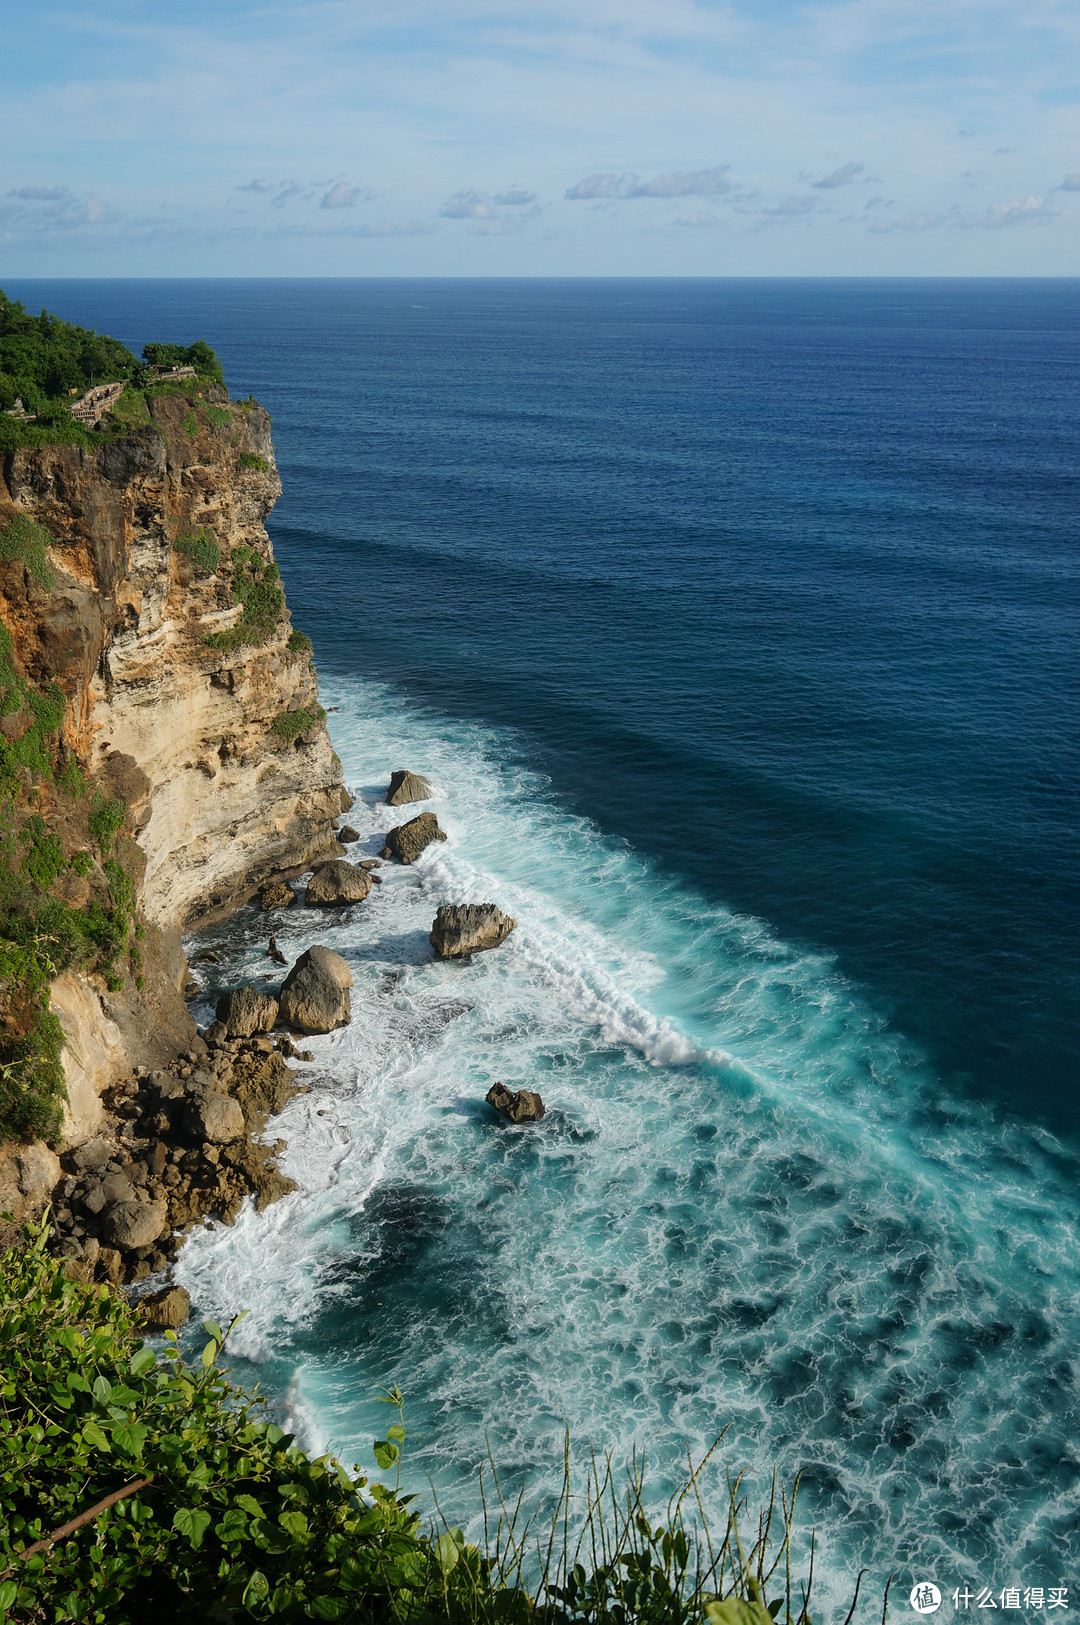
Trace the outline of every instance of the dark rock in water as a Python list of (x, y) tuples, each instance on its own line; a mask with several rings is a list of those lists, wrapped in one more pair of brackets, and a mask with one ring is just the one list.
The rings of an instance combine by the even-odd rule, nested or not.
[(382, 865), (379, 859), (370, 858), (359, 860), (359, 866), (367, 871), (372, 871), (380, 868)]
[(392, 773), (390, 783), (385, 800), (387, 805), (400, 805), (422, 801), (430, 798), (432, 793), (431, 786), (426, 778), (406, 770), (398, 770)]
[(326, 1033), (351, 1022), (351, 1009), (348, 989), (354, 985), (354, 979), (347, 963), (341, 956), (322, 946), (314, 946), (299, 958), (283, 984), (281, 995), (281, 1017), (290, 1027), (307, 1033)]
[(156, 1330), (178, 1330), (186, 1324), (190, 1314), (190, 1296), (184, 1287), (174, 1285), (141, 1299), (137, 1306), (141, 1320), (149, 1328)]
[(462, 905), (443, 905), (439, 908), (428, 940), (442, 958), (462, 957), (499, 946), (516, 926), (516, 920), (504, 914), (493, 903)]
[(157, 1240), (166, 1228), (167, 1212), (164, 1201), (150, 1202), (133, 1201), (118, 1204), (106, 1213), (103, 1232), (106, 1242), (122, 1251), (127, 1251), (146, 1246)]
[(250, 1037), (254, 1034), (268, 1032), (273, 1028), (278, 1016), (278, 1002), (270, 995), (250, 983), (221, 996), (215, 1010), (218, 1022), (225, 1023), (228, 1038)]
[(277, 942), (276, 937), (271, 936), (268, 945), (268, 955), (277, 965), (284, 966), (288, 963), (285, 955), (281, 953), (277, 946)]
[(497, 1082), (491, 1087), (485, 1098), (487, 1103), (493, 1107), (514, 1123), (539, 1122), (546, 1114), (546, 1110), (539, 1094), (529, 1090), (511, 1091), (501, 1082)]
[(260, 889), (260, 903), (263, 911), (268, 911), (289, 906), (296, 901), (296, 896), (291, 887), (283, 882), (269, 882)]
[(387, 833), (385, 846), (380, 855), (384, 858), (397, 858), (404, 864), (412, 864), (432, 842), (447, 840), (446, 834), (439, 827), (436, 816), (430, 812), (424, 812), (406, 823), (391, 830)]
[(360, 834), (353, 827), (345, 825), (338, 832), (338, 839), (343, 844), (352, 844), (360, 840)]
[(333, 907), (346, 905), (364, 900), (371, 890), (371, 880), (368, 872), (341, 859), (336, 859), (322, 865), (316, 870), (307, 888), (305, 899), (307, 906)]

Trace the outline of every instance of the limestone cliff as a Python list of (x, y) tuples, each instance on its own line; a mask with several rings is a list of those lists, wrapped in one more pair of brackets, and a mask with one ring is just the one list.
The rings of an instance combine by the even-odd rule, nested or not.
[[(52, 772), (21, 771), (14, 819), (37, 816), (41, 829), (56, 829), (66, 862), (94, 824), (90, 807), (121, 807), (126, 832), (134, 843), (132, 919), (139, 922), (138, 974), (99, 975), (75, 965), (53, 983), (52, 1005), (65, 1031), (64, 1067), (70, 1099), (63, 1132), (70, 1143), (95, 1132), (98, 1095), (137, 1066), (158, 1064), (194, 1033), (181, 996), (186, 969), (178, 933), (197, 920), (237, 905), (270, 875), (302, 869), (318, 856), (340, 854), (331, 823), (348, 803), (318, 701), (308, 641), (293, 633), (264, 523), (280, 491), (267, 414), (253, 402), (230, 403), (223, 388), (195, 388), (151, 397), (128, 432), (109, 431), (98, 445), (20, 448), (4, 455), (0, 483), (0, 534), (40, 539), (0, 550), (0, 616), (11, 638), (14, 681), (63, 696), (63, 715)], [(92, 874), (62, 868), (49, 893), (79, 907), (103, 885), (97, 856)], [(34, 721), (28, 709), (15, 710), (10, 687), (0, 726), (9, 743)], [(17, 999), (6, 1014), (18, 1021)]]

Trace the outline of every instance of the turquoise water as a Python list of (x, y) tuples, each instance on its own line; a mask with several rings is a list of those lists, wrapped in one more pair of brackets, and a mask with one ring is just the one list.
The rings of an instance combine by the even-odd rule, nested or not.
[[(370, 1464), (370, 1440), (385, 1423), (376, 1385), (398, 1381), (407, 1396), (412, 1476), (476, 1529), (476, 1468), (487, 1449), (537, 1507), (558, 1481), (564, 1426), (578, 1451), (646, 1445), (656, 1495), (727, 1426), (721, 1464), (751, 1470), (751, 1494), (802, 1469), (826, 1600), (845, 1599), (865, 1563), (871, 1617), (888, 1572), (941, 1585), (1067, 1585), (1077, 1543), (1079, 1270), (1076, 1074), (1076, 585), (1078, 284), (475, 283), (41, 284), (7, 289), (129, 340), (203, 334), (221, 349), (235, 393), (252, 389), (271, 409), (286, 492), (270, 525), (296, 621), (311, 633), (364, 852), (377, 852), (391, 813), (379, 801), (392, 768), (427, 771), (449, 839), (334, 921), (295, 910), (273, 922), (288, 957), (318, 939), (346, 954), (357, 978), (352, 1027), (314, 1042), (313, 1089), (283, 1119), (298, 1196), (188, 1244), (181, 1271), (203, 1311), (250, 1310), (236, 1345), (312, 1444)], [(504, 948), (465, 967), (434, 963), (425, 940), (439, 902), (494, 900), (521, 922)], [(223, 952), (220, 981), (267, 973), (265, 917), (247, 911), (205, 940)], [(550, 1113), (537, 1130), (502, 1126), (481, 1103), (493, 1079), (541, 1089)]]

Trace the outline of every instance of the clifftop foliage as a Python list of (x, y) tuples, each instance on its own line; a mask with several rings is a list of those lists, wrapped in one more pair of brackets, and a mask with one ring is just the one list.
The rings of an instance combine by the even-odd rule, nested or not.
[(749, 1541), (737, 1530), (735, 1490), (722, 1540), (682, 1518), (691, 1485), (657, 1526), (642, 1507), (640, 1476), (620, 1480), (603, 1466), (589, 1478), (581, 1537), (569, 1534), (567, 1496), (545, 1529), (519, 1530), (499, 1499), (483, 1552), (454, 1527), (426, 1528), (399, 1480), (406, 1435), (397, 1389), (385, 1396), (398, 1418), (372, 1446), (380, 1471), (396, 1473), (393, 1486), (373, 1482), (329, 1456), (312, 1459), (266, 1417), (262, 1400), (230, 1384), (217, 1364), (228, 1333), (209, 1321), (201, 1361), (186, 1365), (172, 1332), (156, 1350), (140, 1341), (134, 1310), (111, 1287), (77, 1285), (45, 1251), (45, 1222), (22, 1255), (5, 1254), (0, 1274), (0, 1616), (18, 1625), (74, 1620), (140, 1625), (147, 1620), (333, 1620), (355, 1625), (710, 1625), (810, 1625), (807, 1589), (790, 1574), (791, 1506), (768, 1511)]
[[(177, 387), (169, 379), (160, 380), (154, 368), (193, 365), (197, 377), (189, 383), (222, 383), (223, 374), (214, 350), (201, 339), (189, 345), (150, 343), (144, 346), (142, 362), (119, 341), (73, 324), (44, 311), (32, 316), (19, 301), (10, 301), (0, 289), (0, 454), (23, 444), (96, 444), (99, 437), (72, 418), (68, 403), (96, 385), (124, 380), (132, 389), (148, 394)], [(33, 421), (9, 415), (18, 400)]]

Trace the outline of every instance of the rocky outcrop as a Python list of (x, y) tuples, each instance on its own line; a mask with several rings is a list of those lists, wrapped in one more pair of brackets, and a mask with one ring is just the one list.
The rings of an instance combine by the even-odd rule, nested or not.
[(263, 911), (270, 911), (289, 906), (296, 901), (296, 894), (289, 885), (281, 881), (274, 881), (263, 885), (260, 890), (260, 904)]
[(266, 1037), (197, 1044), (169, 1068), (123, 1080), (105, 1096), (105, 1132), (62, 1156), (61, 1179), (54, 1196), (54, 1242), (77, 1279), (138, 1280), (163, 1269), (176, 1252), (186, 1227), (207, 1217), (232, 1222), (248, 1195), (260, 1209), (296, 1187), (274, 1165), (282, 1141), (266, 1147), (259, 1138), (269, 1116), (279, 1113), (301, 1086)]
[(327, 1033), (351, 1022), (349, 989), (355, 984), (349, 965), (341, 956), (322, 946), (315, 946), (300, 956), (282, 987), (280, 1005), (281, 1019), (292, 1028), (306, 1033)]
[(253, 984), (248, 984), (226, 993), (217, 1002), (215, 1014), (225, 1030), (224, 1036), (231, 1038), (249, 1037), (256, 1034), (271, 1032), (278, 1017), (278, 1000)]
[(446, 959), (463, 957), (499, 946), (516, 926), (518, 921), (506, 915), (492, 903), (463, 905), (443, 905), (438, 908), (429, 939), (437, 954)]
[(486, 1102), (515, 1124), (526, 1122), (538, 1122), (547, 1114), (539, 1093), (523, 1090), (512, 1092), (502, 1082), (497, 1082), (489, 1090), (485, 1098)]
[(444, 841), (448, 838), (438, 825), (436, 816), (430, 812), (425, 812), (402, 825), (391, 829), (385, 838), (385, 844), (380, 855), (384, 858), (396, 858), (403, 864), (412, 864), (429, 845), (436, 841)]
[(186, 1289), (177, 1284), (140, 1298), (137, 1308), (143, 1324), (153, 1331), (178, 1330), (186, 1324), (190, 1314), (190, 1297)]
[(424, 777), (405, 770), (396, 770), (392, 775), (385, 799), (387, 805), (395, 806), (423, 801), (431, 798), (432, 790), (429, 781)]
[[(286, 881), (321, 859), (343, 856), (332, 824), (351, 804), (326, 732), (307, 640), (294, 636), (264, 522), (280, 491), (267, 415), (253, 402), (231, 403), (223, 389), (192, 379), (189, 393), (149, 397), (143, 424), (126, 435), (108, 432), (100, 445), (23, 447), (0, 458), (0, 532), (37, 536), (34, 547), (0, 549), (0, 637), (16, 681), (63, 702), (60, 732), (49, 736), (49, 774), (25, 772), (17, 818), (41, 817), (64, 858), (88, 858), (89, 868), (66, 868), (49, 881), (52, 896), (73, 907), (127, 908), (130, 934), (114, 964), (70, 969), (52, 985), (52, 1012), (61, 1022), (67, 1097), (61, 1144), (73, 1146), (103, 1132), (102, 1093), (134, 1071), (153, 1072), (194, 1041), (195, 1028), (183, 1000), (186, 972), (179, 933), (195, 922), (219, 916), (264, 886), (264, 907), (284, 906), (295, 899)], [(37, 725), (23, 700), (5, 716), (5, 741)], [(116, 809), (120, 820), (94, 833), (93, 820)], [(106, 873), (114, 859), (124, 874)]]
[(318, 867), (306, 889), (305, 902), (306, 906), (331, 907), (343, 906), (366, 899), (371, 890), (372, 882), (369, 872), (342, 860), (333, 860)]

